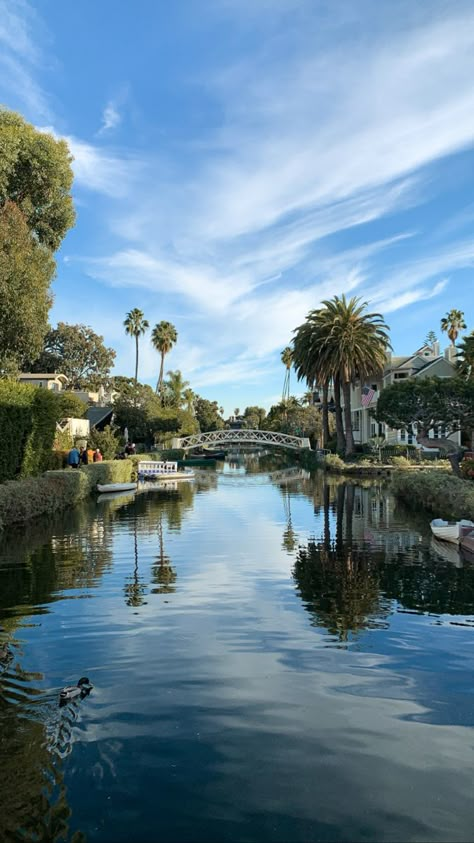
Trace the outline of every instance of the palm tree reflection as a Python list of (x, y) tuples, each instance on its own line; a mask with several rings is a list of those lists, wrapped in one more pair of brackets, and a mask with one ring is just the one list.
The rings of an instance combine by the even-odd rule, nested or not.
[(157, 587), (151, 589), (151, 593), (156, 594), (169, 594), (176, 590), (174, 584), (177, 577), (176, 570), (172, 567), (170, 558), (166, 554), (164, 550), (163, 529), (163, 510), (160, 508), (157, 527), (159, 543), (159, 553), (152, 568), (152, 581)]
[(147, 588), (143, 578), (140, 578), (138, 564), (139, 560), (138, 551), (137, 520), (137, 513), (135, 508), (133, 521), (134, 535), (134, 567), (133, 574), (126, 578), (124, 589), (125, 601), (128, 606), (135, 608), (145, 605), (147, 601), (144, 598), (147, 592)]

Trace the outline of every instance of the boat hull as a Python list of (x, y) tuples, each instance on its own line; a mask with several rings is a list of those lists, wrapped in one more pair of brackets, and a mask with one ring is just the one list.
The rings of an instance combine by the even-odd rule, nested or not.
[(130, 492), (131, 491), (136, 490), (136, 483), (114, 483), (112, 484), (97, 484), (97, 489), (101, 494), (106, 493)]
[(434, 536), (440, 540), (457, 544), (471, 531), (474, 530), (474, 522), (463, 520), (453, 523), (448, 522), (441, 519), (434, 519), (430, 525)]

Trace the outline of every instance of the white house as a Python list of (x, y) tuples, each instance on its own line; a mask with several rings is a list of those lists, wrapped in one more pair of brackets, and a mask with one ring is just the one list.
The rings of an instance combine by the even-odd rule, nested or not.
[[(410, 444), (417, 445), (416, 436), (416, 428), (413, 424), (407, 430), (392, 430), (386, 425), (375, 420), (372, 414), (381, 391), (387, 386), (409, 378), (443, 377), (453, 377), (455, 373), (454, 365), (456, 350), (451, 346), (441, 355), (439, 342), (435, 342), (431, 345), (426, 345), (417, 350), (413, 355), (404, 357), (387, 354), (387, 362), (382, 374), (368, 379), (363, 383), (358, 383), (351, 388), (351, 406), (354, 436), (354, 442), (364, 444), (374, 437), (383, 436), (389, 444)], [(445, 437), (445, 430), (439, 428), (429, 431), (429, 437), (435, 439)], [(447, 437), (458, 445), (461, 441), (461, 435), (459, 431)]]
[(64, 374), (50, 373), (21, 373), (18, 377), (19, 381), (33, 386), (47, 389), (52, 391), (59, 392), (63, 390), (68, 382), (68, 378)]

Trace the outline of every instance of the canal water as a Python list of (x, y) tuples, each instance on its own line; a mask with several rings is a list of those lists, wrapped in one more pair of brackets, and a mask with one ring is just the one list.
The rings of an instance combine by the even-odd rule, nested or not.
[[(137, 841), (455, 841), (473, 840), (474, 821), (474, 566), (431, 538), (426, 515), (401, 509), (382, 482), (349, 483), (308, 473), (263, 456), (201, 472), (195, 481), (92, 502), (51, 522), (35, 524), (4, 537), (0, 551), (0, 840)], [(59, 707), (59, 690), (86, 675), (94, 686), (90, 694)]]

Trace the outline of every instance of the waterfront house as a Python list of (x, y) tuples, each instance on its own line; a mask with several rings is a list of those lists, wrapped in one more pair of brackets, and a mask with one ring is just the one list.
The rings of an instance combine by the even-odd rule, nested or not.
[(36, 387), (43, 388), (53, 391), (58, 392), (62, 391), (66, 386), (68, 382), (68, 378), (64, 375), (59, 373), (21, 373), (18, 377), (19, 382), (31, 385)]

